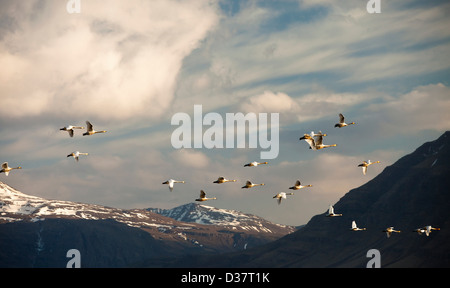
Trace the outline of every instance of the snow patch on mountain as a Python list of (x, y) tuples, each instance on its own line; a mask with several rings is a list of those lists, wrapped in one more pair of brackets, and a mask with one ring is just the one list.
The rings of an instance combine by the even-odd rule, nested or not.
[(26, 219), (33, 222), (45, 220), (46, 217), (61, 217), (79, 219), (95, 220), (106, 219), (113, 219), (131, 226), (140, 228), (145, 227), (159, 227), (157, 226), (171, 227), (170, 223), (163, 223), (160, 219), (157, 221), (152, 218), (150, 212), (146, 216), (147, 211), (138, 209), (132, 210), (124, 210), (97, 205), (55, 200), (49, 200), (42, 198), (25, 194), (20, 192), (1, 182), (0, 183), (0, 223), (22, 221)]
[[(287, 228), (288, 226), (272, 223), (260, 217), (250, 214), (243, 213), (239, 211), (232, 210), (212, 207), (195, 203), (190, 203), (170, 209), (164, 209), (148, 208), (147, 210), (173, 219), (178, 221), (195, 223), (199, 224), (225, 226), (235, 229), (238, 227), (243, 230), (269, 233), (273, 233), (272, 229), (281, 228)], [(295, 231), (293, 227), (291, 231)]]
[[(113, 219), (133, 227), (142, 228), (155, 228), (164, 233), (170, 229), (185, 230), (193, 229), (195, 224), (223, 226), (231, 230), (240, 230), (278, 234), (282, 231), (289, 233), (296, 231), (295, 227), (287, 226), (273, 223), (255, 215), (247, 214), (234, 210), (222, 209), (195, 203), (190, 203), (171, 209), (138, 209), (126, 210), (90, 204), (56, 200), (50, 200), (22, 193), (4, 183), (0, 182), (0, 223), (28, 220), (34, 222), (57, 217), (92, 220)], [(159, 218), (158, 214), (165, 217)], [(177, 221), (176, 225), (173, 220)]]

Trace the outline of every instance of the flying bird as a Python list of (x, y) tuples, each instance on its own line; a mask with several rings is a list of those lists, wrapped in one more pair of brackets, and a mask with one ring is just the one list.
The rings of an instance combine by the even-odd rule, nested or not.
[(259, 184), (255, 184), (250, 181), (247, 180), (245, 186), (241, 187), (242, 188), (247, 188), (245, 189), (251, 188), (257, 186), (264, 186), (265, 184), (263, 183)]
[(297, 190), (308, 187), (312, 187), (312, 185), (308, 184), (310, 185), (301, 185), (301, 182), (298, 180), (297, 180), (294, 186), (290, 187), (289, 188), (289, 189), (296, 190)]
[(315, 145), (315, 141), (313, 137), (309, 134), (304, 134), (303, 136), (298, 139), (301, 140), (305, 140), (309, 145), (310, 146), (309, 149), (317, 150)]
[(86, 153), (82, 153), (78, 151), (74, 152), (70, 153), (72, 154), (67, 155), (67, 157), (73, 157), (78, 163), (79, 159), (79, 156), (82, 155), (86, 156), (90, 154)]
[(394, 227), (389, 227), (387, 228), (381, 232), (385, 232), (388, 239), (389, 237), (390, 239), (391, 234), (395, 232), (395, 233), (399, 233), (402, 231), (398, 230), (395, 230)]
[(97, 131), (93, 129), (93, 125), (88, 121), (86, 121), (87, 129), (87, 131), (82, 135), (84, 136), (88, 136), (100, 133), (105, 133), (108, 131), (103, 130), (101, 131)]
[(433, 229), (434, 230), (440, 230), (440, 228), (436, 228), (429, 225), (427, 226), (426, 226), (422, 228), (415, 229), (413, 232), (417, 232), (420, 236), (421, 235), (424, 233), (427, 235), (425, 236), (429, 236)]
[(323, 135), (316, 135), (315, 138), (315, 148), (318, 150), (325, 148), (331, 147), (335, 147), (338, 145), (336, 144), (327, 144), (329, 145), (323, 144)]
[(22, 169), (22, 167), (18, 166), (19, 167), (15, 167), (13, 168), (9, 167), (8, 162), (5, 162), (1, 165), (2, 169), (1, 168), (0, 173), (5, 173), (6, 176), (8, 176), (11, 171), (14, 170)]
[(195, 199), (195, 201), (201, 201), (199, 202), (211, 200), (215, 200), (218, 198), (213, 197), (215, 198), (208, 198), (207, 199), (206, 194), (202, 189), (200, 192), (200, 198)]
[(340, 120), (339, 123), (335, 124), (334, 128), (335, 127), (336, 127), (340, 128), (355, 124), (357, 123), (353, 122), (347, 124), (345, 121), (345, 118), (341, 112), (339, 115)]
[(294, 193), (291, 193), (281, 192), (272, 197), (275, 198), (276, 198), (279, 206), (279, 204), (281, 204), (282, 199), (287, 199), (287, 197), (285, 196), (290, 195), (294, 195)]
[(304, 134), (299, 140), (305, 140), (309, 145), (310, 146), (309, 149), (315, 150), (319, 150), (324, 148), (333, 147), (337, 146), (337, 144), (331, 144), (329, 145), (323, 144), (323, 137), (327, 136), (327, 134), (322, 134), (321, 130), (318, 134), (314, 134), (314, 132), (310, 133), (313, 135), (308, 134)]
[(174, 184), (177, 183), (185, 183), (185, 181), (182, 181), (170, 179), (166, 181), (161, 184), (166, 184), (168, 185), (171, 192), (172, 192), (174, 188)]
[(223, 177), (219, 177), (216, 181), (212, 182), (215, 183), (220, 184), (228, 182), (235, 182), (238, 180), (230, 180), (226, 179)]
[(352, 221), (352, 226), (350, 230), (355, 231), (362, 231), (367, 229), (365, 228), (358, 228), (357, 225), (355, 221)]
[(380, 161), (371, 162), (371, 160), (367, 160), (369, 161), (363, 161), (363, 163), (359, 164), (358, 167), (362, 167), (362, 171), (364, 175), (366, 175), (368, 167), (369, 166), (376, 163), (380, 163)]
[(259, 165), (268, 164), (268, 162), (257, 162), (255, 161), (244, 165), (244, 167), (255, 167)]
[(344, 214), (338, 214), (334, 213), (334, 207), (331, 205), (330, 205), (328, 210), (328, 214), (325, 216), (330, 217), (334, 217), (341, 216)]
[(84, 127), (78, 126), (74, 126), (70, 125), (62, 128), (59, 129), (62, 131), (66, 131), (68, 132), (70, 137), (73, 137), (74, 135), (74, 129), (84, 129)]

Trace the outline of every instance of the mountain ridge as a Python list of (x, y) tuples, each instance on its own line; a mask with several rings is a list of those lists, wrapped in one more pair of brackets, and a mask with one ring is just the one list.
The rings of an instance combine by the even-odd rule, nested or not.
[[(72, 242), (72, 248), (79, 248), (84, 256), (89, 255), (84, 262), (87, 267), (128, 267), (147, 259), (170, 257), (178, 257), (189, 254), (211, 254), (242, 250), (268, 243), (294, 231), (295, 227), (274, 224), (255, 216), (251, 225), (243, 225), (238, 221), (224, 220), (221, 225), (182, 222), (144, 209), (133, 209), (127, 210), (91, 204), (56, 200), (50, 200), (22, 193), (0, 181), (0, 267), (59, 267), (66, 261), (64, 249), (69, 249), (67, 245)], [(225, 215), (232, 218), (237, 215), (245, 215), (236, 211)], [(108, 250), (101, 247), (109, 247), (113, 255), (109, 255)], [(53, 255), (50, 251), (57, 251), (57, 256)], [(63, 243), (53, 239), (64, 239)], [(203, 214), (204, 220), (209, 217)], [(73, 230), (65, 229), (74, 226)], [(225, 225), (227, 221), (231, 221), (229, 225)]]
[[(375, 249), (380, 253), (380, 267), (450, 267), (450, 219), (447, 214), (450, 201), (450, 134), (448, 130), (436, 140), (425, 143), (409, 154), (402, 157), (371, 180), (347, 193), (333, 205), (337, 213), (342, 213), (343, 217), (326, 217), (326, 211), (313, 217), (302, 229), (265, 245), (244, 251), (216, 256), (197, 255), (195, 259), (179, 259), (170, 267), (188, 267), (269, 268), (334, 267), (366, 267), (370, 259), (366, 256), (368, 251)], [(441, 231), (433, 231), (430, 236), (420, 235), (413, 230), (428, 225), (441, 228)], [(391, 226), (402, 231), (388, 238), (384, 230)], [(351, 231), (351, 221), (356, 221), (359, 227), (368, 228), (364, 231)]]
[(170, 209), (148, 208), (146, 210), (183, 222), (194, 223), (208, 225), (215, 225), (233, 227), (239, 227), (242, 229), (252, 229), (256, 231), (272, 233), (272, 230), (283, 229), (289, 229), (292, 233), (296, 229), (292, 226), (273, 223), (258, 216), (230, 209), (216, 208), (211, 206), (195, 203), (188, 203)]

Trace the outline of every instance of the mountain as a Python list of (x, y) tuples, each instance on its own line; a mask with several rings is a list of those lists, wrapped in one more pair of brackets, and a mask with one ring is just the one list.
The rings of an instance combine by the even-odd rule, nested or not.
[[(145, 260), (157, 265), (164, 262), (166, 257), (175, 258), (185, 255), (222, 253), (241, 250), (265, 244), (294, 231), (293, 227), (274, 224), (254, 216), (235, 211), (222, 212), (225, 218), (221, 219), (215, 211), (213, 216), (208, 216), (209, 211), (220, 210), (205, 206), (188, 204), (183, 206), (196, 208), (198, 219), (216, 219), (208, 225), (180, 221), (143, 209), (124, 210), (97, 205), (46, 199), (25, 194), (16, 190), (4, 183), (0, 182), (0, 267), (64, 267), (69, 259), (65, 257), (69, 249), (78, 249), (81, 253), (82, 267), (122, 267), (137, 266)], [(246, 217), (253, 219), (252, 225), (236, 225)]]
[[(446, 132), (436, 140), (425, 143), (412, 153), (403, 157), (392, 165), (387, 167), (377, 176), (365, 184), (348, 192), (334, 206), (336, 213), (342, 213), (342, 217), (326, 217), (326, 212), (315, 216), (300, 230), (268, 244), (249, 250), (209, 257), (201, 255), (188, 259), (181, 259), (172, 265), (178, 267), (249, 267), (253, 268), (266, 267), (278, 268), (285, 267), (357, 267), (364, 268), (372, 258), (366, 255), (371, 249), (378, 249), (381, 267), (450, 267), (450, 218), (447, 213), (450, 205), (450, 132)], [(432, 232), (428, 237), (424, 234), (420, 235), (413, 230), (427, 225), (440, 228), (442, 230)], [(400, 231), (388, 238), (384, 230), (391, 226)], [(350, 231), (353, 219), (359, 227), (366, 227), (366, 231)]]
[(251, 231), (271, 233), (276, 233), (276, 234), (289, 232), (290, 234), (296, 230), (294, 227), (277, 224), (275, 224), (255, 215), (243, 213), (239, 211), (225, 209), (221, 209), (196, 203), (189, 203), (170, 209), (147, 208), (147, 210), (179, 221), (199, 224), (225, 226), (231, 229), (234, 229), (238, 227), (247, 231)]

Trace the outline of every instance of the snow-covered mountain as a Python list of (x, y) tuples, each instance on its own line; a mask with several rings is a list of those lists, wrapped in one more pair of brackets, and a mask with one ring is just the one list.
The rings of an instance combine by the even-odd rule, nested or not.
[(209, 225), (227, 226), (231, 229), (235, 227), (246, 230), (253, 230), (259, 232), (273, 233), (273, 231), (283, 230), (284, 231), (288, 229), (289, 233), (296, 231), (294, 227), (277, 224), (272, 223), (260, 217), (250, 214), (243, 213), (239, 211), (226, 209), (222, 209), (196, 203), (189, 203), (170, 209), (147, 208), (147, 210), (173, 219), (179, 221), (186, 222)]
[(137, 227), (153, 226), (160, 227), (168, 224), (167, 221), (161, 221), (160, 217), (155, 218), (153, 213), (139, 209), (125, 210), (97, 205), (72, 202), (68, 201), (50, 200), (34, 196), (28, 195), (18, 191), (4, 183), (0, 182), (0, 223), (20, 221), (40, 221), (46, 218), (57, 218), (80, 219), (93, 220), (108, 219), (112, 219), (130, 226)]
[(46, 199), (22, 193), (0, 181), (0, 267), (61, 267), (66, 260), (65, 253), (68, 249), (77, 248), (83, 253), (85, 266), (94, 267), (124, 267), (146, 262), (145, 266), (160, 267), (166, 264), (166, 257), (174, 258), (188, 254), (222, 253), (247, 249), (268, 243), (296, 230), (295, 227), (274, 224), (259, 217), (236, 211), (221, 209), (195, 204), (187, 204), (170, 210), (152, 209), (134, 209), (126, 210), (98, 205)]
[[(282, 233), (287, 234), (295, 231), (294, 227), (272, 223), (260, 217), (233, 210), (221, 209), (195, 203), (190, 203), (176, 207), (172, 209), (161, 209), (155, 208), (126, 210), (91, 204), (78, 203), (69, 201), (51, 200), (25, 194), (14, 189), (6, 184), (0, 182), (0, 223), (26, 220), (33, 221), (39, 221), (48, 218), (55, 218), (60, 217), (64, 218), (94, 220), (107, 219), (112, 219), (133, 227), (144, 228), (154, 227), (163, 228), (170, 228), (174, 224), (171, 219), (177, 220), (177, 226), (183, 226), (192, 227), (189, 223), (193, 223), (205, 225), (227, 226), (231, 229), (236, 230), (236, 229), (268, 233)], [(159, 218), (158, 214), (164, 216)]]

